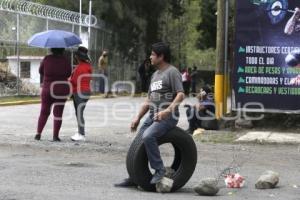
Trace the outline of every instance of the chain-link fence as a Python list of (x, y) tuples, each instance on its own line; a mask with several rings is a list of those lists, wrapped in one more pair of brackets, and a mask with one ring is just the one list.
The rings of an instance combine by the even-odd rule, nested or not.
[[(83, 41), (83, 45), (88, 46), (93, 67), (95, 72), (97, 67), (97, 62), (104, 48), (109, 51), (108, 78), (110, 87), (115, 81), (132, 81), (136, 80), (136, 76), (137, 62), (127, 60), (114, 49), (110, 42), (113, 34), (109, 31), (98, 26), (100, 24), (95, 24), (89, 29), (89, 20), (86, 20), (88, 15), (82, 15), (82, 20), (80, 25), (79, 13), (77, 13), (53, 7), (36, 4), (21, 0), (0, 0), (0, 96), (29, 95), (38, 95), (40, 92), (40, 77), (38, 71), (40, 63), (44, 56), (49, 53), (47, 49), (34, 48), (27, 45), (28, 39), (35, 33), (53, 29), (58, 29), (73, 32), (79, 35)], [(67, 54), (72, 61), (73, 49), (67, 49)], [(35, 6), (36, 11), (31, 8)], [(98, 89), (93, 87), (93, 91)], [(96, 84), (92, 84), (94, 87)]]

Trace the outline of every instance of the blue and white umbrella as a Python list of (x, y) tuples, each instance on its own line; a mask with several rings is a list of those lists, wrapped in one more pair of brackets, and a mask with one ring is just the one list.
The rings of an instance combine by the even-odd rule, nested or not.
[(47, 31), (34, 34), (28, 41), (28, 45), (30, 46), (44, 48), (65, 48), (81, 44), (82, 42), (80, 38), (75, 34), (74, 33), (60, 30), (51, 30)]

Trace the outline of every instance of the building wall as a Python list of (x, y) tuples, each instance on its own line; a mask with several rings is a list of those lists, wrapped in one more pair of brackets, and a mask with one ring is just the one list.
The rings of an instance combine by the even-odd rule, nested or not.
[[(37, 57), (39, 58), (30, 59), (22, 58), (21, 57), (20, 62), (30, 62), (30, 79), (25, 78), (20, 80), (23, 80), (32, 84), (35, 86), (39, 87), (40, 83), (40, 79), (39, 70), (40, 62), (42, 61), (42, 57)], [(8, 60), (9, 68), (12, 74), (14, 74), (16, 77), (18, 73), (18, 70), (17, 59), (14, 57), (8, 57)]]
[(40, 79), (39, 68), (41, 60), (33, 60), (31, 63), (31, 76), (30, 76), (31, 78), (30, 82), (36, 84), (40, 85), (38, 84), (40, 84)]

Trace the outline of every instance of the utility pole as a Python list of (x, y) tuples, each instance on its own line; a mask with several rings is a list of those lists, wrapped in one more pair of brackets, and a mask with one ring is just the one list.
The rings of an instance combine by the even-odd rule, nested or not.
[(21, 71), (20, 68), (20, 15), (18, 12), (17, 17), (17, 34), (16, 38), (17, 48), (17, 81), (16, 79), (17, 83), (17, 94), (19, 97), (20, 93), (20, 82), (21, 84), (20, 79), (21, 79), (20, 72)]
[(82, 0), (80, 0), (79, 3), (79, 16), (80, 20), (79, 23), (80, 21), (79, 28), (79, 37), (81, 37), (82, 27)]
[(229, 85), (230, 80), (229, 79), (230, 75), (227, 73), (229, 73), (228, 56), (228, 38), (229, 18), (229, 0), (225, 0), (225, 33), (224, 50), (224, 92), (223, 97), (224, 95), (224, 100), (223, 113), (227, 113), (227, 99), (229, 92)]
[(88, 49), (89, 49), (93, 48), (91, 46), (91, 23), (92, 17), (91, 19), (92, 13), (92, 0), (90, 0), (89, 3), (89, 18), (88, 33), (88, 47), (89, 45)]
[(224, 78), (225, 58), (225, 51), (228, 49), (225, 49), (225, 36), (226, 30), (225, 32), (226, 26), (225, 28), (226, 19), (225, 21), (226, 15), (226, 1), (229, 1), (227, 0), (218, 0), (217, 5), (217, 26), (216, 57), (215, 79), (215, 93), (216, 115), (216, 119), (220, 119), (224, 113), (224, 107), (227, 105), (224, 105), (224, 93)]

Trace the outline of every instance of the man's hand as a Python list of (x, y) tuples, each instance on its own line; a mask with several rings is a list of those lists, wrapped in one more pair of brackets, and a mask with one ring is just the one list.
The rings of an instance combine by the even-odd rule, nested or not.
[(131, 132), (136, 132), (138, 126), (140, 122), (140, 119), (137, 117), (135, 117), (132, 122), (131, 125)]
[(295, 16), (298, 20), (300, 16), (300, 10), (297, 6), (295, 9)]
[(198, 102), (195, 106), (194, 104), (194, 108), (198, 111), (204, 110), (205, 108), (205, 106), (204, 106), (199, 103)]
[(155, 113), (153, 120), (156, 121), (160, 121), (165, 119), (168, 118), (171, 113), (168, 109), (161, 111), (157, 113)]
[(132, 132), (135, 132), (136, 131), (138, 126), (140, 122), (140, 119), (142, 119), (144, 115), (148, 112), (149, 108), (149, 100), (148, 97), (144, 103), (143, 103), (142, 107), (139, 112), (137, 116), (134, 118), (131, 124), (131, 128), (130, 126)]

